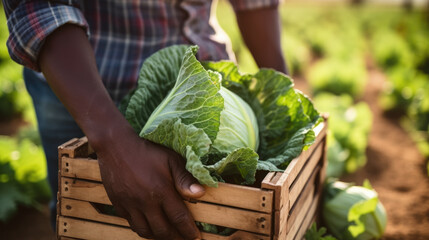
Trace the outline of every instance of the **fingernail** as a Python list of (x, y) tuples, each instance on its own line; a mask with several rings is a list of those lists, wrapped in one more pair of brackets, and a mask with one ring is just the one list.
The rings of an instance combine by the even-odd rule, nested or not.
[(205, 190), (201, 185), (197, 184), (192, 184), (190, 187), (190, 191), (193, 193), (199, 193)]

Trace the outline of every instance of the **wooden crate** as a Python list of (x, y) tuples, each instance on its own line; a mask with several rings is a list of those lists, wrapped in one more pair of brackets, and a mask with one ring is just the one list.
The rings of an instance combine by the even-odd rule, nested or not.
[[(260, 188), (220, 183), (218, 188), (206, 188), (206, 194), (198, 200), (184, 201), (196, 221), (237, 229), (231, 236), (222, 236), (214, 234), (202, 233), (203, 239), (210, 240), (260, 240), (277, 239), (281, 240), (302, 239), (306, 231), (315, 219), (320, 199), (326, 163), (326, 121), (315, 128), (316, 142), (298, 157), (292, 161), (284, 172), (269, 172), (262, 181)], [(100, 204), (112, 205), (102, 183), (98, 163), (86, 138), (71, 140), (59, 147), (59, 181), (57, 227), (57, 233), (58, 239), (84, 239), (105, 240), (128, 239), (126, 240), (142, 239), (129, 228), (129, 224), (125, 219), (104, 213), (99, 208)]]

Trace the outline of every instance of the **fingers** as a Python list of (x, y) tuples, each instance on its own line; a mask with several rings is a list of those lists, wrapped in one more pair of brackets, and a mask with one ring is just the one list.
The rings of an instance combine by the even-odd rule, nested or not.
[(163, 208), (166, 215), (171, 225), (176, 226), (176, 228), (182, 236), (186, 239), (201, 239), (200, 233), (196, 225), (192, 216), (182, 200), (176, 193), (175, 197), (171, 197), (165, 200), (163, 204)]
[(160, 206), (155, 206), (157, 207), (152, 207), (151, 210), (146, 212), (145, 215), (148, 220), (151, 231), (154, 239), (165, 240), (170, 240), (183, 239), (178, 233), (173, 225), (170, 224)]
[(143, 214), (136, 210), (131, 215), (130, 220), (132, 221), (129, 221), (131, 229), (135, 232), (141, 237), (150, 239), (154, 237), (154, 236), (152, 232), (146, 219)]
[(197, 180), (186, 170), (184, 161), (180, 158), (174, 158), (169, 161), (172, 176), (175, 184), (176, 190), (185, 198), (198, 198), (204, 196), (205, 190), (203, 186), (199, 184)]
[(113, 206), (115, 211), (117, 215), (121, 217), (126, 219), (130, 219), (130, 216), (126, 210), (118, 205), (119, 204), (114, 204)]

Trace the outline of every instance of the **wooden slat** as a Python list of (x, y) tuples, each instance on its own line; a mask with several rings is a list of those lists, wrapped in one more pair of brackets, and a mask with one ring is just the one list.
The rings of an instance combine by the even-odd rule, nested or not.
[(306, 232), (309, 229), (315, 218), (318, 204), (320, 200), (321, 196), (320, 194), (317, 194), (310, 207), (309, 208), (309, 209), (305, 218), (301, 224), (300, 228), (297, 234), (294, 239), (300, 240), (303, 239)]
[[(279, 176), (277, 181), (278, 182), (274, 183), (275, 189), (277, 189), (276, 193), (279, 193), (275, 196), (274, 207), (275, 205), (275, 210), (279, 210), (283, 208), (287, 203), (288, 198), (289, 194), (289, 179), (288, 175), (284, 172), (282, 173), (278, 173), (277, 175)], [(276, 176), (275, 176), (273, 180), (275, 180)]]
[[(261, 187), (264, 189), (271, 189), (275, 191), (274, 202), (274, 206), (275, 210), (280, 210), (286, 202), (289, 192), (289, 188), (302, 170), (303, 166), (306, 164), (308, 159), (320, 144), (325, 138), (326, 134), (326, 126), (325, 122), (321, 122), (314, 130), (316, 136), (315, 143), (311, 145), (308, 149), (304, 151), (296, 158), (291, 161), (288, 166), (283, 173), (276, 173), (267, 175), (262, 182)], [(282, 186), (288, 186), (287, 190)]]
[(74, 154), (74, 148), (68, 146), (72, 146), (76, 143), (80, 141), (79, 140), (78, 138), (75, 138), (71, 139), (65, 143), (64, 143), (58, 147), (59, 156), (64, 155), (73, 156)]
[(212, 204), (204, 203), (190, 203), (186, 201), (185, 202), (188, 208), (196, 221), (237, 229), (256, 233), (267, 234), (267, 235), (271, 234), (271, 214), (262, 213), (226, 207)]
[(315, 136), (317, 136), (314, 143), (307, 150), (302, 152), (298, 157), (291, 161), (291, 162), (286, 169), (284, 173), (288, 175), (288, 180), (289, 184), (292, 184), (295, 180), (302, 168), (306, 163), (306, 161), (323, 140), (326, 134), (326, 126), (324, 122), (320, 124), (314, 130), (317, 135)]
[(223, 183), (219, 183), (217, 188), (205, 187), (206, 191), (205, 195), (197, 200), (199, 201), (208, 202), (242, 208), (245, 209), (263, 212), (268, 213), (272, 212), (273, 204), (273, 195), (274, 195), (272, 190), (265, 190), (257, 188), (238, 185)]
[(276, 231), (274, 232), (274, 236), (280, 239), (284, 239), (286, 236), (287, 231), (286, 231), (288, 215), (287, 213), (288, 213), (290, 207), (285, 205), (282, 211), (276, 211), (275, 214), (275, 227)]
[(84, 137), (79, 139), (75, 138), (59, 146), (58, 149), (59, 155), (66, 155), (73, 158), (78, 157), (88, 157), (93, 151), (91, 147), (89, 146), (88, 141), (86, 137)]
[(327, 155), (328, 144), (327, 143), (327, 137), (326, 135), (323, 143), (324, 145), (324, 150), (322, 158), (323, 162), (322, 163), (322, 169), (320, 174), (319, 185), (321, 187), (322, 187), (325, 181), (327, 169), (326, 169), (328, 164)]
[(290, 186), (289, 192), (289, 196), (290, 206), (294, 205), (296, 200), (300, 194), (313, 172), (316, 167), (316, 165), (320, 162), (324, 148), (324, 144), (320, 144), (317, 148), (310, 157), (310, 158), (304, 166), (298, 177), (296, 178), (294, 183)]
[(313, 195), (312, 193), (311, 196), (311, 197), (304, 199), (303, 198), (304, 202), (301, 209), (297, 209), (300, 210), (296, 218), (295, 222), (287, 233), (287, 237), (286, 240), (292, 239), (296, 239), (294, 237), (297, 233), (303, 221), (303, 220), (307, 214), (308, 210), (313, 202), (314, 202)]
[[(272, 211), (273, 197), (273, 191), (264, 190), (257, 188), (231, 184), (219, 183), (217, 188), (206, 187), (206, 194), (197, 201), (202, 201), (231, 206), (268, 213)], [(77, 158), (63, 157), (60, 164), (61, 168), (61, 175), (65, 177), (71, 177), (80, 179), (84, 179), (101, 182), (102, 181), (98, 163), (97, 160), (85, 158)]]
[(73, 158), (65, 156), (61, 157), (60, 167), (61, 175), (65, 177), (70, 177), (89, 180), (101, 182), (102, 181), (99, 167), (98, 160), (87, 158)]
[[(301, 193), (295, 205), (291, 207), (289, 211), (289, 215), (287, 223), (287, 232), (290, 232), (290, 228), (296, 223), (298, 215), (300, 214), (306, 199), (310, 198), (312, 199), (316, 190), (316, 186), (315, 182), (319, 179), (316, 179), (321, 168), (320, 166), (317, 166), (313, 172), (313, 173), (305, 186), (303, 191)], [(298, 224), (300, 224), (299, 221)]]
[[(211, 204), (202, 202), (190, 203), (185, 201), (195, 220), (207, 223), (258, 233), (267, 234), (271, 234), (271, 214), (264, 213)], [(109, 205), (112, 205), (103, 186), (101, 183), (87, 181), (64, 177), (62, 177), (61, 182), (62, 197)]]
[(235, 232), (229, 236), (224, 236), (213, 234), (201, 232), (202, 238), (204, 240), (270, 240), (270, 237), (252, 233), (241, 231), (237, 231)]
[[(290, 188), (293, 184), (296, 178), (300, 173), (307, 162), (311, 160), (317, 163), (317, 154), (313, 160), (308, 158), (313, 154), (321, 146), (325, 146), (320, 142), (325, 141), (326, 131), (326, 121), (317, 126), (314, 130), (316, 135), (316, 139), (314, 144), (310, 146), (307, 150), (302, 152), (299, 156), (292, 161), (283, 173), (269, 173), (264, 179), (261, 185), (262, 189), (270, 189), (274, 190), (274, 223), (273, 225), (275, 237), (279, 239), (285, 239), (287, 231), (287, 220), (290, 214), (289, 209), (292, 203), (290, 201), (291, 189)], [(294, 196), (293, 203), (299, 195), (298, 188), (293, 192)], [(306, 179), (303, 178), (304, 184)]]
[[(290, 183), (289, 177), (291, 176), (284, 172), (278, 181), (284, 182), (282, 186), (276, 193), (280, 192), (280, 210), (275, 210), (280, 213), (274, 216), (279, 216), (275, 220), (275, 231), (278, 235), (279, 239), (285, 239), (288, 232), (287, 227), (290, 223), (289, 220), (289, 216), (292, 214), (290, 210), (292, 208), (304, 187), (304, 186), (312, 174), (315, 167), (321, 158), (321, 153), (323, 149), (323, 144), (319, 144), (319, 145), (313, 152), (313, 153), (309, 159), (300, 159), (304, 162), (307, 160), (307, 164), (301, 165), (301, 170), (293, 184)], [(302, 201), (306, 200), (304, 198)], [(314, 184), (314, 181), (311, 183)]]
[[(307, 199), (306, 206), (301, 207), (301, 212), (296, 216), (300, 216), (300, 219), (296, 220), (295, 219), (294, 229), (298, 229), (298, 231), (294, 231), (295, 235), (292, 231), (286, 234), (276, 235), (272, 238), (275, 240), (288, 240), (290, 239), (299, 240), (303, 239), (304, 235), (308, 228), (310, 228), (310, 227), (316, 216), (317, 211), (321, 198), (322, 187), (319, 187), (317, 192), (313, 195), (313, 198), (305, 198)], [(313, 199), (310, 206), (308, 207), (308, 203), (309, 199)], [(304, 217), (301, 215), (305, 215), (305, 219), (301, 219)]]
[(134, 232), (129, 228), (121, 227), (105, 224), (88, 221), (85, 221), (72, 218), (63, 217), (59, 217), (59, 230), (58, 234), (61, 236), (85, 239), (98, 240), (116, 240), (120, 239), (135, 240), (140, 240), (145, 239), (140, 237)]
[(65, 198), (60, 199), (61, 212), (62, 216), (70, 217), (74, 217), (84, 219), (113, 224), (122, 226), (129, 227), (129, 224), (127, 220), (123, 218), (115, 216), (112, 216), (100, 213), (90, 202), (84, 201)]
[[(273, 207), (274, 217), (273, 231), (277, 237), (283, 227), (286, 226), (288, 213), (289, 205), (288, 197), (289, 195), (289, 190), (287, 180), (287, 175), (280, 172), (270, 173), (267, 175), (269, 178), (266, 177), (262, 183), (261, 187), (264, 189), (272, 189), (274, 192), (274, 209)], [(284, 211), (280, 212), (281, 208)]]
[(71, 198), (74, 199), (104, 204), (108, 205), (112, 205), (108, 197), (104, 187), (101, 183), (93, 182), (64, 177), (61, 177), (61, 197)]
[[(78, 238), (82, 239), (101, 240), (115, 240), (119, 239), (134, 240), (141, 240), (145, 239), (140, 237), (129, 228), (127, 228), (106, 224), (65, 217), (59, 217), (60, 233), (60, 239), (71, 239)], [(241, 231), (238, 231), (229, 236), (222, 236), (214, 234), (206, 233), (202, 232), (201, 235), (203, 240), (236, 240), (240, 239), (247, 240), (267, 240), (271, 239), (267, 236), (260, 235)]]
[[(89, 220), (129, 227), (127, 220), (119, 217), (106, 215), (98, 212), (92, 205), (90, 202), (64, 198), (60, 199), (63, 216), (70, 217), (74, 217)], [(202, 222), (211, 222), (216, 225), (223, 225), (225, 221), (229, 221), (228, 225), (233, 225), (243, 221), (249, 222), (249, 218), (255, 217), (253, 215), (249, 215), (247, 216), (241, 212), (237, 214), (233, 211), (224, 211), (224, 208), (220, 208), (217, 206), (210, 204), (199, 204), (188, 203), (190, 209), (195, 218)], [(261, 228), (263, 224), (267, 230), (264, 234), (268, 234), (269, 227), (271, 224), (271, 219), (268, 219), (269, 215), (262, 214), (257, 221), (253, 221), (259, 225), (253, 228), (249, 225), (249, 229), (242, 229), (252, 231), (257, 228)], [(213, 218), (213, 216), (208, 216), (208, 212), (222, 217), (217, 218)], [(262, 235), (254, 235), (259, 237)], [(235, 211), (241, 211), (240, 209)]]
[(315, 191), (315, 186), (316, 178), (321, 168), (320, 166), (317, 166), (312, 173), (307, 182), (303, 187), (304, 189), (300, 194), (294, 206), (290, 206), (284, 207), (279, 211), (276, 212), (278, 215), (277, 219), (279, 219), (279, 227), (277, 232), (275, 232), (280, 239), (285, 239), (289, 233), (292, 226), (296, 224), (300, 224), (299, 220), (297, 220), (299, 214), (302, 214), (302, 209), (305, 203), (308, 199), (312, 199)]

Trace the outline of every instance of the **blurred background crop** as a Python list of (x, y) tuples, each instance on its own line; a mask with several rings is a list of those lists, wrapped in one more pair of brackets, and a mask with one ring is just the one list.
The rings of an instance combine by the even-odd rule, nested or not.
[[(429, 1), (394, 0), (351, 0), (347, 1), (307, 0), (303, 1), (285, 1), (280, 7), (282, 26), (282, 45), (291, 76), (295, 80), (296, 88), (311, 96), (320, 112), (329, 112), (328, 176), (336, 177), (361, 184), (367, 177), (379, 193), (389, 218), (385, 239), (429, 239), (429, 166), (427, 162), (429, 155)], [(49, 229), (47, 203), (51, 194), (46, 179), (46, 164), (37, 131), (37, 124), (30, 97), (26, 92), (22, 77), (22, 67), (10, 60), (5, 44), (8, 34), (4, 11), (0, 8), (0, 235), (10, 239), (52, 239), (54, 233)], [(231, 39), (241, 72), (256, 72), (257, 67), (241, 38), (232, 9), (226, 1), (221, 0), (218, 5), (217, 14), (219, 23)]]

